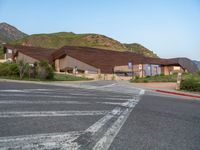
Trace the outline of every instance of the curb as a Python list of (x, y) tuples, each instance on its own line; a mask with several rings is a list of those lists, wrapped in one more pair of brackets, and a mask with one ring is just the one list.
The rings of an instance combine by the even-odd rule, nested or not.
[(198, 96), (199, 95), (195, 95), (183, 93), (174, 92), (161, 90), (154, 90), (157, 92), (163, 93), (176, 95), (189, 97), (194, 98), (199, 98), (200, 100), (200, 95)]

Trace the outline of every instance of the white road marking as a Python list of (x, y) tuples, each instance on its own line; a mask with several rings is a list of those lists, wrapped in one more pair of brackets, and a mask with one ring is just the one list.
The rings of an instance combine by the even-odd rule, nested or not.
[(0, 104), (82, 104), (80, 105), (85, 104), (91, 104), (88, 102), (73, 101), (34, 101), (20, 100), (0, 100)]
[(0, 137), (0, 149), (3, 150), (13, 149), (28, 150), (32, 149), (36, 150), (52, 149), (71, 150), (78, 149), (79, 146), (74, 142), (73, 141), (80, 136), (82, 132), (80, 131), (71, 131), (73, 132), (61, 133), (54, 133), (44, 134), (28, 135), (20, 136), (4, 137)]
[(28, 95), (26, 94), (11, 94), (13, 95), (5, 94), (0, 94), (1, 97), (4, 97), (2, 96), (7, 97), (42, 97), (57, 98), (78, 98), (76, 97), (71, 96), (67, 96), (53, 95), (43, 95), (39, 94), (41, 95), (31, 94), (33, 95), (29, 94)]
[(14, 112), (0, 112), (0, 118), (4, 118), (19, 117), (38, 117), (55, 116), (77, 116), (94, 115), (104, 115), (108, 112), (106, 111), (30, 111), (18, 112), (12, 111)]
[(91, 132), (93, 134), (96, 132), (108, 121), (115, 115), (121, 112), (121, 109), (117, 107), (117, 108), (114, 109), (105, 116), (98, 121), (88, 128), (85, 132)]
[[(30, 94), (26, 95), (28, 94), (11, 94), (13, 95), (5, 94), (0, 94), (1, 97), (40, 97), (55, 98), (68, 98), (72, 99), (83, 98), (100, 99), (102, 97), (98, 96), (100, 97), (94, 96), (84, 96), (80, 97), (67, 95), (68, 96), (54, 95), (43, 95), (39, 94), (41, 95)], [(120, 98), (110, 97), (106, 97), (102, 99), (109, 100), (120, 100), (127, 101), (127, 98)]]
[(133, 103), (137, 104), (138, 102), (138, 100), (129, 100), (128, 101), (123, 103), (115, 102), (96, 102), (98, 103), (112, 105), (118, 105), (128, 107), (126, 106), (130, 104), (130, 101)]
[(107, 150), (109, 148), (113, 141), (116, 136), (125, 122), (129, 115), (131, 111), (132, 111), (136, 104), (133, 100), (133, 102), (129, 101), (129, 103), (127, 103), (127, 108), (120, 114), (118, 118), (113, 124), (106, 132), (103, 137), (99, 140), (93, 148), (93, 150)]
[(145, 94), (145, 90), (143, 89), (141, 89), (139, 93), (139, 95), (144, 95)]
[(21, 90), (13, 89), (11, 90), (0, 90), (0, 92), (27, 92), (40, 91), (54, 91), (51, 89), (23, 89)]
[[(21, 136), (11, 137), (0, 137), (0, 149), (20, 149), (24, 150), (33, 149), (37, 149), (41, 150), (46, 149), (63, 149), (61, 150), (68, 149), (78, 149), (81, 145), (73, 141), (85, 133), (89, 131), (93, 135), (98, 132), (101, 128), (103, 128), (106, 123), (113, 118), (113, 119), (117, 118), (114, 121), (106, 131), (104, 135), (97, 142), (93, 148), (95, 150), (107, 150), (125, 122), (131, 112), (135, 106), (139, 101), (139, 99), (132, 100), (130, 99), (117, 99), (119, 100), (127, 100), (123, 103), (114, 103), (120, 106), (115, 108), (110, 112), (104, 111), (52, 111), (30, 112), (0, 112), (0, 117), (29, 117), (52, 116), (65, 116), (88, 115), (106, 115), (103, 117), (87, 129), (84, 131), (78, 131), (63, 133), (44, 134), (36, 135)], [(144, 91), (140, 91), (139, 95), (144, 94)], [(112, 98), (112, 100), (117, 100), (116, 98)], [(58, 98), (60, 96), (55, 96)], [(23, 95), (26, 96), (28, 95)], [(51, 97), (53, 96), (48, 96)]]
[(0, 92), (22, 92), (22, 90), (0, 90)]
[(71, 93), (68, 95), (77, 96), (95, 96), (95, 94), (89, 93), (79, 93), (81, 94), (77, 93)]
[(129, 99), (125, 98), (116, 98), (110, 97), (106, 97), (102, 99), (109, 100), (118, 100), (127, 101)]
[(100, 86), (95, 87), (98, 89), (99, 88), (111, 87), (117, 84), (115, 83), (112, 84)]

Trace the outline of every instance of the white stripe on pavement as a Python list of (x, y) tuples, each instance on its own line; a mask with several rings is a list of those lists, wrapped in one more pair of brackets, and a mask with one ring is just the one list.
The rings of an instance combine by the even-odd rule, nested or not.
[(73, 142), (75, 139), (79, 137), (82, 132), (80, 131), (71, 131), (73, 132), (61, 133), (53, 133), (45, 134), (27, 135), (22, 136), (4, 137), (0, 137), (0, 149), (3, 150), (13, 149), (28, 150), (32, 149), (36, 150), (53, 149), (59, 149), (63, 150), (66, 149), (73, 150), (78, 148), (78, 147), (77, 143)]
[(27, 100), (29, 101), (25, 100), (0, 100), (0, 104), (82, 104), (80, 105), (85, 104), (91, 104), (88, 102), (72, 101), (48, 101), (42, 100), (44, 101), (31, 101)]
[(114, 109), (105, 116), (98, 121), (88, 128), (85, 132), (91, 132), (93, 134), (99, 130), (103, 125), (113, 117), (115, 116), (113, 115), (119, 114), (121, 111), (121, 109), (117, 107), (117, 108)]
[(94, 115), (104, 115), (108, 112), (106, 111), (30, 111), (18, 112), (12, 111), (14, 112), (0, 112), (0, 118), (4, 118), (19, 117), (38, 117), (55, 116), (77, 116)]
[(113, 125), (109, 128), (108, 129), (104, 135), (96, 144), (93, 148), (93, 150), (107, 150), (109, 148), (113, 141), (116, 136), (125, 122), (131, 112), (135, 106), (136, 105), (135, 101), (128, 101), (130, 102), (126, 105), (130, 107), (126, 109), (119, 115), (119, 116), (117, 120), (113, 123)]
[[(9, 94), (11, 95), (7, 94), (0, 94), (1, 97), (40, 97), (55, 98), (69, 98), (73, 99), (71, 98), (75, 99), (80, 98), (85, 98), (98, 99), (102, 98), (101, 96), (97, 97), (99, 96), (74, 96), (66, 95), (68, 96), (54, 95), (45, 95), (39, 94), (41, 95), (30, 94), (26, 95), (28, 94)], [(109, 97), (102, 97), (104, 98), (102, 99), (109, 100), (118, 100), (127, 101), (127, 98), (123, 98)]]

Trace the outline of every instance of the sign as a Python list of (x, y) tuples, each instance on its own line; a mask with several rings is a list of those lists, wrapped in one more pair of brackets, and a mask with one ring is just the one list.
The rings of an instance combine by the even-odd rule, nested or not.
[(132, 69), (132, 62), (129, 61), (128, 64), (128, 68), (131, 69)]

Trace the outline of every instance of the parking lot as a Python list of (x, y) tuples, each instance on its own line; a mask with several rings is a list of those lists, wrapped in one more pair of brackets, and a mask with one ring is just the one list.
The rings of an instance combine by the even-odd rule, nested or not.
[(1, 82), (0, 93), (0, 149), (102, 149), (100, 148), (108, 149), (117, 134), (132, 110), (138, 102), (138, 96), (134, 96), (129, 94), (122, 94), (114, 92), (98, 91), (94, 89), (90, 90), (78, 88), (43, 85), (19, 83)]

